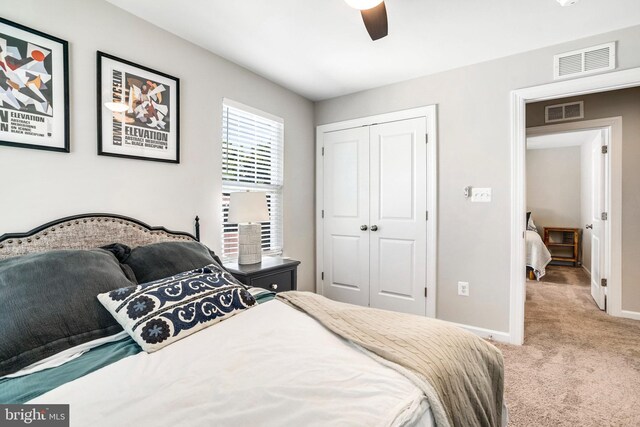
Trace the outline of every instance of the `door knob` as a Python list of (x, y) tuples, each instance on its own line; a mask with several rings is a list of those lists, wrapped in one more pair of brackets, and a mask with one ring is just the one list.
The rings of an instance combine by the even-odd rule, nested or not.
[(593, 224), (588, 224), (584, 227), (587, 229), (593, 229)]
[(372, 225), (370, 229), (372, 230), (370, 231), (374, 231), (374, 232), (378, 230), (378, 226), (376, 225)]
[(368, 227), (367, 225), (361, 225), (360, 228), (361, 231), (367, 231)]

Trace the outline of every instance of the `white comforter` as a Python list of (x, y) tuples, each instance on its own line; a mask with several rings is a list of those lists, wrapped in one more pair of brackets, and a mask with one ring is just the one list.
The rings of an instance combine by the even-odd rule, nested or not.
[(546, 274), (546, 266), (548, 265), (552, 258), (550, 253), (539, 234), (530, 230), (526, 230), (526, 246), (527, 250), (526, 255), (526, 265), (532, 268), (536, 277), (538, 280)]
[(142, 353), (129, 357), (41, 396), (29, 403), (70, 403), (71, 426), (336, 426), (433, 425), (433, 419), (423, 394), (412, 382), (397, 372), (375, 361), (357, 348), (329, 332), (314, 320), (278, 301), (270, 301), (208, 328), (152, 354)]

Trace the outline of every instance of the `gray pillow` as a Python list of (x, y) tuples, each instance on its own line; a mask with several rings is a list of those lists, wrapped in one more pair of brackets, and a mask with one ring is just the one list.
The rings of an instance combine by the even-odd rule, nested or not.
[(226, 271), (223, 267), (218, 257), (204, 245), (198, 242), (162, 242), (133, 248), (126, 258), (119, 261), (131, 268), (138, 282), (142, 284), (168, 277), (212, 264)]
[(125, 275), (116, 258), (109, 252), (100, 249), (90, 250), (70, 250), (52, 251), (0, 260), (0, 376), (7, 375), (71, 347), (120, 332), (122, 328), (96, 298), (98, 294), (133, 285)]

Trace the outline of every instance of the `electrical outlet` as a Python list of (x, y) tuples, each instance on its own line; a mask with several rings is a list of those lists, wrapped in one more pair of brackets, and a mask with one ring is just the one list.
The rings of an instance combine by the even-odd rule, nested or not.
[(467, 282), (458, 282), (458, 295), (461, 296), (469, 296), (469, 283)]
[(492, 194), (492, 189), (490, 188), (472, 188), (472, 192), (471, 199), (472, 202), (491, 202)]

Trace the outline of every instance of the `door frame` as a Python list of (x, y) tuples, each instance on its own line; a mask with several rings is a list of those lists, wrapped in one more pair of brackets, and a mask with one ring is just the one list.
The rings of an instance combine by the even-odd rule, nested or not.
[[(516, 90), (511, 92), (511, 230), (509, 335), (511, 344), (521, 345), (524, 341), (524, 309), (526, 293), (525, 288), (526, 281), (525, 264), (526, 249), (523, 234), (526, 229), (526, 175), (525, 161), (526, 147), (526, 103), (576, 96), (640, 86), (640, 68), (625, 70)], [(616, 280), (621, 283), (619, 262), (621, 253), (621, 193), (610, 193), (612, 213), (611, 230), (612, 247), (611, 269), (612, 275), (611, 280)], [(618, 296), (607, 300), (612, 306), (612, 313), (622, 316), (626, 314), (621, 310), (621, 300)], [(621, 171), (619, 167), (611, 171), (612, 189), (620, 188)], [(616, 160), (612, 159), (612, 167), (616, 166)], [(611, 155), (621, 156), (619, 152)], [(620, 283), (617, 289), (621, 289)]]
[(428, 212), (427, 231), (427, 259), (425, 264), (427, 281), (425, 285), (427, 289), (426, 316), (436, 318), (437, 272), (437, 161), (437, 105), (431, 105), (411, 109), (398, 111), (321, 125), (316, 127), (316, 252), (316, 292), (323, 294), (323, 281), (322, 277), (324, 261), (323, 234), (324, 230), (322, 213), (324, 208), (323, 203), (324, 193), (323, 182), (324, 176), (323, 137), (324, 133), (365, 126), (417, 118), (425, 118), (427, 133), (427, 208)]
[[(609, 149), (606, 157), (607, 167), (607, 196), (605, 202), (605, 210), (608, 214), (608, 219), (605, 223), (605, 249), (606, 266), (603, 276), (608, 279), (606, 295), (606, 312), (613, 316), (622, 316), (621, 301), (621, 206), (622, 164), (622, 116), (607, 118), (577, 121), (573, 122), (532, 127), (525, 130), (527, 138), (535, 136), (589, 130), (607, 129), (609, 133), (607, 144)], [(522, 290), (526, 295), (526, 289)]]

